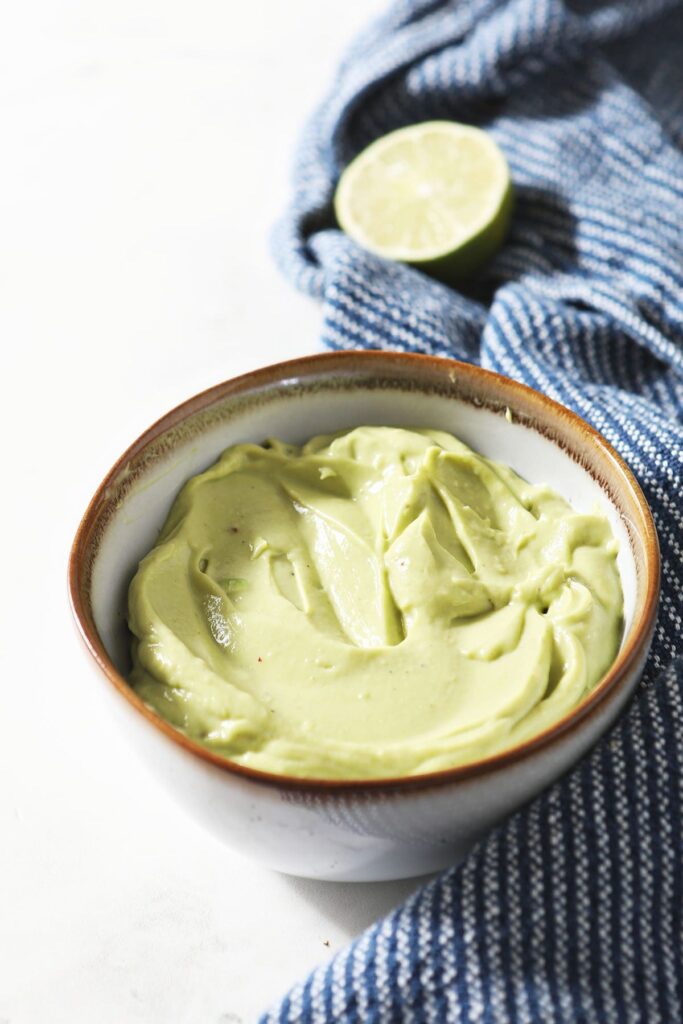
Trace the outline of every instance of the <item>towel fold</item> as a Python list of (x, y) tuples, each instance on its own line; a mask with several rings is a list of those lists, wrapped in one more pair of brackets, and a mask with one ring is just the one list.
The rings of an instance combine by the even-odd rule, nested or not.
[[(479, 844), (464, 863), (442, 875), (324, 964), (261, 1019), (267, 1022), (635, 1022), (683, 1022), (683, 97), (683, 7), (678, 0), (400, 0), (355, 41), (340, 68), (332, 92), (311, 120), (298, 148), (292, 205), (275, 232), (276, 259), (295, 285), (324, 302), (323, 343), (333, 348), (385, 348), (458, 357), (522, 380), (575, 410), (605, 435), (635, 471), (655, 515), (663, 557), (662, 600), (652, 651), (636, 699), (615, 728), (577, 768)], [(469, 122), (491, 130), (509, 160), (518, 198), (510, 238), (475, 287), (463, 294), (363, 251), (334, 226), (331, 199), (341, 168), (370, 141), (401, 125), (439, 118)]]

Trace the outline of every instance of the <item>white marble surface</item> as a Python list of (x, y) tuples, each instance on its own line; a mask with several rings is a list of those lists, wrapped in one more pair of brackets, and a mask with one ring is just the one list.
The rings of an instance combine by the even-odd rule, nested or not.
[(285, 199), (290, 155), (303, 119), (328, 80), (341, 46), (379, 6), (378, 0), (259, 0), (243, 4), (214, 0), (28, 0), (5, 9), (0, 44), (0, 331), (2, 358), (2, 584), (0, 596), (0, 1024), (225, 1024), (251, 1020), (297, 978), (411, 891), (411, 883), (347, 886), (295, 881), (245, 863), (184, 817), (144, 773), (106, 717), (97, 680), (81, 652), (67, 610), (65, 576), (68, 545), (87, 500), (115, 457), (153, 418), (199, 389), (260, 364), (316, 350), (320, 311), (280, 279), (268, 255), (268, 230)]

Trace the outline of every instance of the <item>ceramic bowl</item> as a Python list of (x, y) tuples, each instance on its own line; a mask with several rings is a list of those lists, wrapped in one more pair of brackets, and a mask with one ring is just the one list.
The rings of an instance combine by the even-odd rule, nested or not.
[[(576, 415), (531, 389), (480, 368), (431, 357), (389, 353), (348, 352), (309, 357), (269, 367), (226, 382), (190, 399), (150, 427), (122, 456), (99, 487), (78, 528), (70, 559), (70, 595), (75, 618), (86, 646), (105, 680), (102, 690), (137, 751), (176, 800), (225, 842), (277, 870), (301, 876), (352, 881), (390, 879), (426, 873), (457, 861), (483, 833), (560, 776), (589, 749), (623, 709), (641, 674), (654, 627), (659, 584), (659, 548), (651, 514), (634, 476), (606, 441)], [(572, 713), (530, 741), (476, 763), (417, 777), (362, 781), (295, 779), (249, 770), (226, 761), (181, 734), (142, 703), (127, 683), (130, 638), (126, 624), (126, 590), (141, 557), (150, 549), (180, 487), (190, 476), (208, 467), (228, 445), (274, 436), (293, 442), (359, 424), (426, 426), (450, 431), (482, 454), (507, 463), (529, 481), (548, 483), (582, 511), (602, 507), (621, 546), (618, 562), (625, 598), (625, 631), (618, 657), (606, 675)]]

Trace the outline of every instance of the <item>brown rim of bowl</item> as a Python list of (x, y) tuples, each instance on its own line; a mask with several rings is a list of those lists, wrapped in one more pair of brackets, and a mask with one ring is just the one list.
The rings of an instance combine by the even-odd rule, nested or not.
[[(78, 527), (69, 557), (68, 580), (70, 603), (83, 642), (102, 672), (124, 699), (166, 737), (185, 750), (224, 771), (279, 790), (307, 790), (314, 793), (366, 793), (425, 788), (471, 779), (508, 767), (571, 732), (599, 709), (607, 695), (621, 689), (649, 646), (655, 624), (659, 592), (660, 558), (657, 533), (647, 501), (631, 470), (602, 435), (572, 411), (530, 387), (474, 365), (434, 356), (395, 352), (353, 350), (308, 356), (275, 364), (227, 380), (188, 399), (157, 420), (119, 458), (95, 492)], [(592, 691), (569, 714), (533, 738), (493, 756), (448, 769), (411, 776), (364, 779), (328, 779), (287, 776), (248, 768), (226, 759), (195, 742), (147, 707), (112, 663), (97, 632), (83, 584), (84, 559), (97, 517), (107, 501), (107, 489), (123, 467), (152, 441), (190, 415), (213, 404), (217, 400), (293, 379), (302, 374), (307, 378), (323, 371), (352, 371), (355, 361), (379, 367), (414, 367), (419, 374), (417, 363), (454, 382), (461, 378), (493, 384), (495, 392), (506, 392), (490, 406), (499, 410), (516, 397), (527, 410), (542, 410), (572, 428), (616, 467), (639, 514), (640, 522), (626, 524), (630, 535), (635, 529), (641, 537), (645, 558), (645, 598), (614, 663)], [(531, 415), (521, 420), (531, 423)]]

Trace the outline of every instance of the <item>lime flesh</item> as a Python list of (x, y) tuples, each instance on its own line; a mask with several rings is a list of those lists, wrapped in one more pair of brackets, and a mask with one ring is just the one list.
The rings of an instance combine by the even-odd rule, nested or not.
[(399, 129), (375, 141), (355, 158), (341, 176), (334, 199), (336, 217), (343, 230), (366, 249), (385, 258), (407, 262), (449, 282), (472, 276), (492, 257), (505, 239), (512, 207), (512, 187), (507, 160), (491, 136), (478, 128), (453, 122), (433, 121)]

